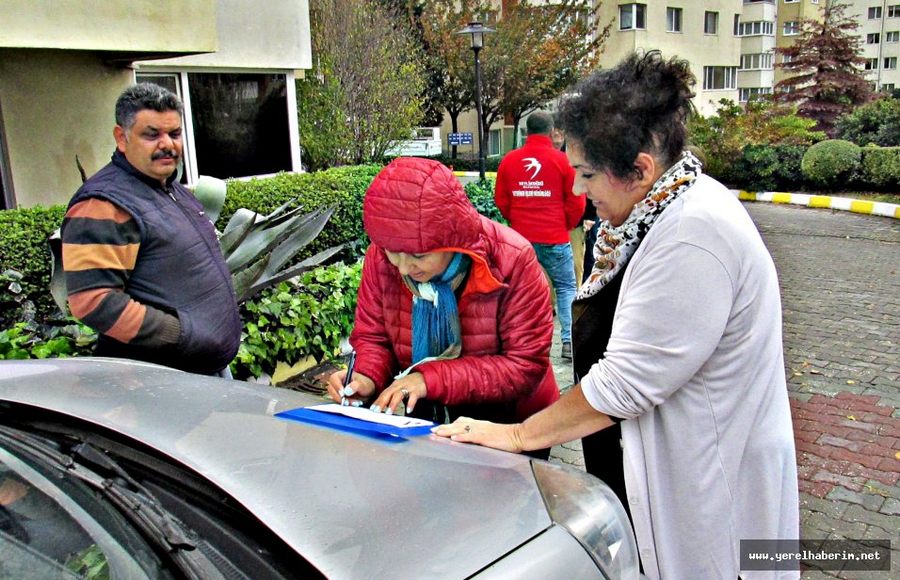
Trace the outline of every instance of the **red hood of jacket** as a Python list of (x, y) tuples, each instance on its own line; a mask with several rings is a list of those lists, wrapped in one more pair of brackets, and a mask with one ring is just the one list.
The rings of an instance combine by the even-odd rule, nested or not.
[(400, 157), (391, 162), (375, 178), (367, 190), (363, 206), (364, 227), (372, 243), (391, 252), (417, 254), (439, 251), (463, 252), (473, 258), (473, 267), (465, 292), (479, 291), (486, 292), (503, 285), (492, 272), (487, 260), (483, 234), (482, 217), (470, 202), (461, 183), (445, 165), (431, 159), (408, 157)]

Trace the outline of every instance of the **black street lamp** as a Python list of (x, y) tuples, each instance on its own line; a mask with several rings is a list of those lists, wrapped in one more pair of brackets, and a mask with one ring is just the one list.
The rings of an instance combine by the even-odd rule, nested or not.
[(479, 178), (481, 182), (485, 179), (485, 164), (484, 139), (482, 117), (481, 78), (481, 74), (479, 56), (479, 52), (483, 46), (484, 34), (492, 33), (496, 30), (484, 26), (481, 22), (475, 21), (469, 23), (466, 27), (456, 32), (456, 34), (467, 34), (471, 35), (471, 47), (474, 53), (475, 73), (475, 100), (477, 116), (478, 138), (479, 147), (478, 151), (479, 171)]

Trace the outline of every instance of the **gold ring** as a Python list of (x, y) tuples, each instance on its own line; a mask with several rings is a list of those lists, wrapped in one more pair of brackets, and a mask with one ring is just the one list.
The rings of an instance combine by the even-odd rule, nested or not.
[(466, 433), (469, 433), (471, 430), (471, 425), (466, 425), (464, 429)]
[(408, 398), (409, 396), (409, 392), (406, 388), (402, 388), (400, 391), (401, 394), (404, 399)]

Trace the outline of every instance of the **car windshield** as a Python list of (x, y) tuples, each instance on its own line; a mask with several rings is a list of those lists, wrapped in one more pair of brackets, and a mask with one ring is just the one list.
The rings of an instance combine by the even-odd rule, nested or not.
[(0, 577), (7, 578), (136, 578), (161, 578), (159, 563), (150, 547), (110, 508), (80, 482), (66, 474), (62, 476), (30, 457), (17, 453), (0, 442)]

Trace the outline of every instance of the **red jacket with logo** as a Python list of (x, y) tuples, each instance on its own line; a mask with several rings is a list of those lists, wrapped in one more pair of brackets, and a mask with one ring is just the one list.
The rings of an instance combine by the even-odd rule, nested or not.
[(463, 415), (505, 423), (521, 421), (560, 398), (549, 357), (553, 328), (549, 288), (530, 244), (513, 231), (476, 213), (455, 176), (442, 164), (422, 158), (398, 158), (379, 173), (367, 191), (364, 203), (364, 226), (372, 242), (365, 257), (351, 342), (357, 353), (356, 370), (373, 379), (379, 392), (391, 383), (395, 374), (412, 364), (412, 295), (384, 254), (384, 250), (414, 254), (436, 251), (462, 251), (472, 258), (472, 266), (457, 303), (461, 328), (462, 355), (456, 359), (427, 362), (415, 368), (424, 375), (429, 399), (450, 406), (452, 416)]
[(495, 203), (512, 227), (532, 243), (553, 244), (569, 243), (569, 231), (579, 224), (585, 208), (585, 196), (573, 194), (575, 173), (564, 153), (554, 148), (550, 137), (542, 135), (529, 135), (522, 147), (508, 153), (501, 162), (497, 174), (495, 192)]

